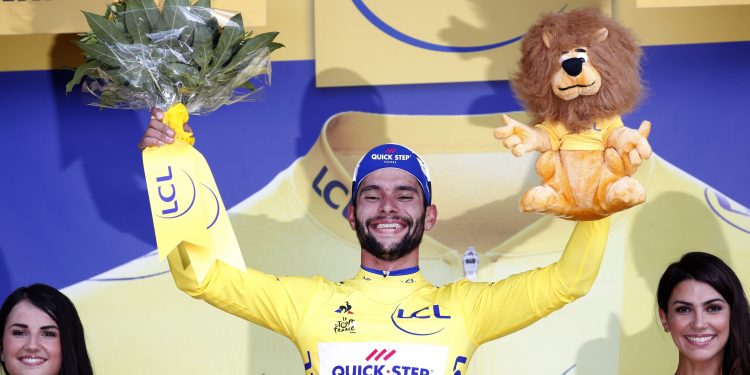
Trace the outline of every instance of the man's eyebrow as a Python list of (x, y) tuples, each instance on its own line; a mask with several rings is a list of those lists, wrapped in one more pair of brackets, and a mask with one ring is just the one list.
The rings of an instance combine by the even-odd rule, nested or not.
[(408, 191), (418, 193), (418, 189), (412, 186), (408, 185), (401, 185), (397, 187), (397, 190)]
[(378, 185), (372, 184), (371, 185), (367, 185), (359, 189), (360, 193), (362, 193), (373, 190), (379, 190), (382, 188)]

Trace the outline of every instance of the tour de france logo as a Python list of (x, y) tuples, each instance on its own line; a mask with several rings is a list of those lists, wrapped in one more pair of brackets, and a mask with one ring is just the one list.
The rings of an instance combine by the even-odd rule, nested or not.
[(354, 315), (351, 304), (347, 300), (344, 305), (338, 306), (340, 307), (334, 311), (337, 313), (343, 315), (341, 319), (336, 321), (332, 330), (336, 333), (345, 333), (356, 334), (357, 321), (350, 316)]
[(707, 203), (716, 216), (729, 225), (747, 234), (750, 234), (750, 209), (749, 209), (734, 201), (715, 190), (707, 186), (704, 191), (704, 196)]

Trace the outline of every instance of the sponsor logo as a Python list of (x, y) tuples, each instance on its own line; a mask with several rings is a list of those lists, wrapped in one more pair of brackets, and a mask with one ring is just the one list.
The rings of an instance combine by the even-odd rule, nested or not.
[(383, 362), (387, 362), (398, 352), (394, 349), (383, 349), (375, 348), (365, 358), (365, 362), (372, 362), (371, 364), (343, 365), (338, 365), (333, 368), (331, 374), (334, 375), (386, 375), (390, 374), (397, 375), (431, 375), (432, 370), (413, 365), (395, 364), (386, 364)]
[(404, 332), (412, 335), (423, 336), (433, 335), (442, 331), (445, 329), (445, 320), (451, 319), (451, 316), (440, 310), (440, 305), (434, 305), (425, 307), (412, 311), (401, 309), (399, 304), (391, 315), (391, 320), (395, 327)]
[(382, 154), (372, 154), (371, 157), (372, 160), (383, 161), (387, 163), (394, 163), (398, 161), (407, 161), (413, 155), (400, 154), (384, 153)]
[(332, 375), (436, 375), (444, 373), (449, 347), (433, 345), (375, 342), (364, 342), (360, 343), (322, 343), (318, 344), (321, 374)]
[[(352, 334), (356, 333), (357, 324), (356, 320), (346, 316), (345, 316), (340, 320), (336, 321), (332, 330), (336, 333), (347, 333), (347, 332)], [(343, 305), (339, 306), (339, 308), (335, 310), (336, 313), (343, 314), (354, 314), (352, 307), (348, 301)]]
[[(189, 212), (195, 204), (197, 193), (195, 181), (186, 170), (181, 170), (182, 173), (173, 174), (172, 166), (168, 165), (165, 174), (156, 178), (156, 195), (158, 196), (161, 206), (161, 215), (157, 214), (156, 216), (166, 219), (174, 219), (182, 216)], [(201, 183), (205, 193), (204, 198), (206, 202), (213, 202), (213, 210), (207, 212), (207, 229), (209, 229), (217, 222), (220, 212), (220, 207), (218, 195), (208, 186)], [(180, 177), (181, 181), (176, 180)]]
[(337, 321), (336, 322), (332, 330), (336, 333), (346, 333), (355, 334), (356, 332), (357, 323), (355, 319), (344, 316), (341, 320)]
[[(321, 197), (330, 208), (336, 210), (343, 206), (342, 215), (346, 219), (348, 215), (347, 209), (350, 198), (349, 197), (349, 190), (344, 183), (335, 179), (327, 179), (326, 177), (328, 170), (327, 166), (323, 165), (312, 183), (313, 191), (320, 197)], [(339, 191), (341, 194), (334, 194), (335, 191)]]
[(340, 313), (353, 314), (352, 307), (348, 301), (346, 301), (344, 305), (339, 306), (339, 308), (335, 310), (335, 312)]
[[(162, 203), (161, 215), (156, 215), (162, 218), (171, 219), (179, 217), (185, 214), (192, 208), (196, 198), (196, 187), (193, 178), (185, 171), (181, 170), (190, 184), (179, 184), (175, 181), (177, 177), (173, 173), (171, 166), (167, 166), (166, 173), (162, 176), (156, 178), (157, 185), (156, 190), (158, 196)], [(177, 185), (189, 186), (189, 189), (176, 189)]]
[(708, 187), (706, 187), (704, 191), (704, 196), (708, 205), (715, 214), (723, 221), (733, 227), (745, 233), (750, 234), (750, 209), (747, 208), (714, 190)]

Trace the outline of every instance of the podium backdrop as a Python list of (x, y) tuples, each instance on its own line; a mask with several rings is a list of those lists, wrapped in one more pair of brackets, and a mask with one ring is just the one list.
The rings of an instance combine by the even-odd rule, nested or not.
[[(598, 5), (635, 31), (644, 47), (643, 77), (648, 89), (641, 105), (623, 119), (633, 128), (645, 119), (654, 123), (650, 140), (657, 155), (636, 174), (647, 190), (648, 203), (615, 216), (604, 263), (591, 293), (529, 328), (481, 347), (472, 361), (470, 374), (611, 374), (666, 373), (674, 369), (678, 357), (670, 338), (658, 327), (654, 291), (662, 270), (685, 251), (709, 250), (729, 262), (750, 289), (750, 170), (746, 148), (750, 74), (750, 5), (638, 8), (635, 1), (530, 2), (527, 8), (506, 9), (490, 0), (459, 2), (346, 0), (276, 0), (263, 3), (265, 26), (255, 26), (256, 32), (280, 30), (279, 40), (288, 46), (275, 53), (272, 85), (258, 102), (236, 104), (190, 121), (197, 134), (197, 146), (211, 166), (248, 265), (275, 274), (322, 275), (338, 281), (355, 274), (360, 250), (342, 214), (348, 199), (348, 179), (356, 159), (373, 144), (391, 141), (406, 143), (424, 156), (433, 174), (434, 200), (440, 211), (437, 227), (425, 239), (422, 264), (426, 277), (439, 285), (461, 277), (460, 255), (471, 245), (480, 253), (479, 279), (492, 280), (556, 261), (572, 227), (570, 222), (517, 212), (518, 195), (538, 181), (533, 169), (534, 155), (515, 159), (491, 136), (501, 113), (522, 111), (504, 79), (514, 69), (519, 37), (535, 13), (589, 5)], [(300, 354), (283, 337), (214, 309), (179, 292), (156, 254), (138, 143), (148, 120), (147, 112), (104, 110), (85, 106), (79, 94), (63, 94), (72, 72), (55, 68), (76, 63), (79, 52), (67, 41), (75, 36), (37, 29), (28, 34), (0, 35), (0, 177), (0, 296), (19, 286), (41, 281), (63, 289), (79, 307), (97, 374), (302, 374)], [(52, 6), (60, 0), (26, 1), (32, 6)], [(21, 2), (0, 2), (2, 13)]]

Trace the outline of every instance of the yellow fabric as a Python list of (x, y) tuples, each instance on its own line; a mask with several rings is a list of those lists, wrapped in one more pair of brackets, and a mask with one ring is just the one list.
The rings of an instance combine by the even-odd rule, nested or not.
[(624, 125), (619, 115), (607, 119), (596, 121), (591, 129), (577, 133), (571, 133), (561, 122), (546, 121), (535, 126), (544, 130), (548, 136), (553, 150), (604, 150), (607, 139), (613, 130)]
[[(546, 267), (522, 273), (497, 282), (471, 282), (463, 280), (437, 288), (423, 278), (420, 272), (397, 276), (385, 276), (362, 270), (353, 278), (339, 284), (319, 277), (278, 277), (250, 269), (243, 272), (219, 262), (213, 266), (202, 283), (198, 283), (184, 265), (189, 261), (176, 252), (170, 253), (169, 262), (177, 286), (192, 296), (203, 300), (223, 310), (282, 334), (292, 340), (297, 347), (308, 370), (315, 374), (343, 373), (341, 369), (364, 371), (369, 366), (375, 371), (396, 373), (410, 367), (413, 374), (452, 374), (456, 370), (465, 370), (477, 346), (485, 342), (511, 333), (528, 325), (587, 293), (596, 277), (604, 251), (609, 227), (609, 218), (604, 220), (578, 223), (559, 262)], [(368, 356), (374, 349), (395, 351), (390, 361), (370, 362)], [(346, 352), (352, 342), (359, 343), (353, 352)]]
[(174, 139), (176, 141), (180, 140), (189, 143), (190, 145), (194, 145), (195, 139), (193, 133), (189, 133), (184, 130), (184, 124), (188, 122), (189, 116), (187, 109), (182, 103), (178, 103), (170, 108), (164, 113), (163, 122), (175, 131)]
[(148, 147), (142, 154), (147, 187), (159, 254), (162, 259), (179, 246), (196, 262), (193, 271), (198, 280), (202, 280), (214, 259), (221, 259), (230, 264), (241, 269), (245, 268), (244, 261), (210, 169), (203, 156), (191, 145), (194, 141), (192, 134), (183, 131), (183, 125), (188, 119), (188, 112), (182, 104), (177, 104), (164, 113), (164, 122), (175, 130), (175, 142), (158, 148)]

